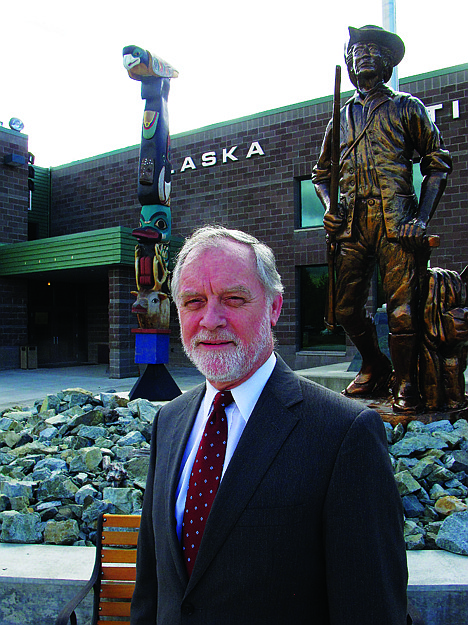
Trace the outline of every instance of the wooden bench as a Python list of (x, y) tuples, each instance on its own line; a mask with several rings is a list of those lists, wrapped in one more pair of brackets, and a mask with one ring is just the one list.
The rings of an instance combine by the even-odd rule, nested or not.
[(99, 623), (106, 625), (130, 625), (130, 604), (135, 584), (136, 570), (136, 551), (139, 527), (141, 519), (140, 515), (127, 515), (103, 514), (98, 518), (96, 553), (95, 564), (91, 578), (84, 588), (66, 605), (57, 618), (55, 625), (77, 625), (75, 609), (93, 588), (94, 595), (92, 625)]

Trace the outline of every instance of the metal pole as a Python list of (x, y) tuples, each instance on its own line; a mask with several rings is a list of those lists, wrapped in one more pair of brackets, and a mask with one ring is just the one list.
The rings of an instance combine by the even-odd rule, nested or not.
[[(396, 0), (382, 0), (382, 23), (384, 28), (389, 31), (395, 33), (397, 32), (396, 27)], [(398, 73), (398, 69), (396, 66), (393, 71), (392, 76), (390, 80), (390, 85), (393, 90), (398, 91), (399, 87)]]

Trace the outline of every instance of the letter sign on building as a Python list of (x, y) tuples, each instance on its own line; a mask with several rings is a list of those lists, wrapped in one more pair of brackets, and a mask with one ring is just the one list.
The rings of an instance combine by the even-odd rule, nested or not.
[(202, 155), (202, 166), (207, 167), (215, 165), (217, 161), (216, 154), (216, 152), (212, 151), (211, 152), (207, 152), (203, 154)]
[(251, 158), (254, 154), (264, 155), (264, 152), (259, 142), (255, 141), (256, 142), (252, 142), (247, 155), (246, 158)]
[(192, 158), (190, 157), (186, 157), (180, 171), (183, 172), (187, 169), (196, 169), (195, 163), (194, 163)]
[[(209, 151), (203, 153), (201, 156), (201, 163), (203, 167), (210, 167), (215, 165), (218, 163), (218, 159), (216, 151)], [(237, 144), (229, 148), (223, 148), (222, 153), (222, 163), (233, 162), (239, 161), (239, 158), (235, 154), (235, 152), (238, 148)], [(244, 159), (249, 159), (255, 155), (264, 155), (265, 153), (258, 140), (251, 143), (247, 153)], [(182, 166), (180, 169), (181, 174), (187, 169), (192, 170), (198, 169), (191, 155), (184, 158)]]
[(223, 150), (223, 163), (226, 163), (228, 159), (233, 160), (231, 161), (236, 161), (239, 159), (233, 154), (237, 147), (238, 146), (233, 146), (228, 151), (225, 147)]

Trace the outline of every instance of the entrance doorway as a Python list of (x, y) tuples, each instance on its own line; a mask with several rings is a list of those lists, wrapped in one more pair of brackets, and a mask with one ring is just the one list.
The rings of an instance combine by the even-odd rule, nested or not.
[(28, 286), (28, 324), (29, 344), (37, 346), (38, 366), (67, 366), (88, 363), (87, 290), (85, 284), (66, 282), (50, 282), (39, 280), (30, 280)]

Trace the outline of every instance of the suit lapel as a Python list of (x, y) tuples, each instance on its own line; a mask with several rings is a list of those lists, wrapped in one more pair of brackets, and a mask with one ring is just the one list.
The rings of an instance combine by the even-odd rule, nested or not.
[(175, 519), (176, 492), (178, 486), (180, 466), (185, 449), (196, 417), (205, 392), (205, 385), (203, 384), (183, 395), (187, 398), (187, 404), (171, 419), (171, 442), (167, 457), (167, 470), (165, 483), (167, 495), (165, 499), (166, 504), (165, 519), (171, 552), (179, 575), (184, 586), (187, 582), (187, 575), (179, 541), (176, 534)]
[(192, 575), (187, 588), (187, 592), (194, 586), (224, 542), (254, 493), (266, 472), (299, 419), (286, 408), (302, 400), (299, 383), (294, 373), (278, 358), (277, 364), (251, 415), (220, 486), (210, 514)]

